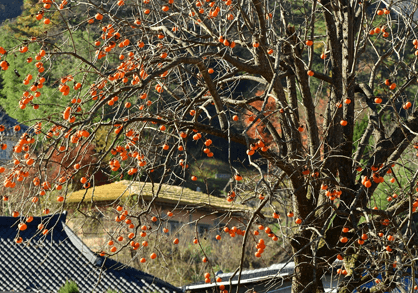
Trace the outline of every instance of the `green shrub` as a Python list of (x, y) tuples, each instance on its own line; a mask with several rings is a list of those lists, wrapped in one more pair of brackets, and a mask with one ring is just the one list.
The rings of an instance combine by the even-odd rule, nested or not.
[(73, 281), (67, 280), (65, 284), (58, 290), (58, 293), (79, 293), (79, 290), (77, 284)]

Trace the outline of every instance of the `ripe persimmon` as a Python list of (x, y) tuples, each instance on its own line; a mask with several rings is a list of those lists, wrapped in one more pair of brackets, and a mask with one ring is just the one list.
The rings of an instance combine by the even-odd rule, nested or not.
[(195, 133), (197, 134), (193, 135), (193, 140), (198, 140), (203, 136), (199, 133)]
[(23, 231), (27, 229), (27, 225), (24, 223), (19, 223), (18, 227), (20, 231)]
[(348, 240), (348, 238), (346, 237), (341, 237), (340, 240), (341, 243), (346, 243)]
[(402, 107), (404, 107), (402, 108), (406, 110), (409, 109), (412, 105), (412, 103), (410, 102), (405, 103)]
[(255, 153), (254, 150), (248, 150), (246, 151), (247, 155), (251, 156)]

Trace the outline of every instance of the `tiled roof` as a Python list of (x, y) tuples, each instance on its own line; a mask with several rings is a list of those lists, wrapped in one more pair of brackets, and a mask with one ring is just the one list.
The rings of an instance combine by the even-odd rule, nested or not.
[[(12, 136), (19, 135), (19, 136), (28, 130), (28, 126), (21, 124), (15, 119), (9, 116), (0, 105), (0, 125), (4, 125), (5, 127), (5, 131), (1, 134), (7, 136)], [(20, 131), (16, 133), (12, 128), (16, 125), (20, 125), (21, 127)]]
[[(68, 280), (74, 280), (81, 292), (105, 292), (110, 289), (120, 292), (162, 292), (167, 293), (182, 292), (182, 290), (152, 276), (111, 259), (98, 256), (90, 251), (74, 233), (65, 225), (66, 213), (45, 217), (34, 217), (33, 221), (27, 224), (28, 228), (24, 231), (20, 231), (19, 236), (23, 238), (23, 243), (16, 244), (14, 240), (17, 236), (19, 219), (9, 217), (0, 217), (0, 292), (8, 291), (21, 292), (55, 292)], [(51, 232), (45, 236), (38, 232), (37, 226), (42, 222)]]
[(5, 20), (7, 19), (14, 18), (20, 15), (22, 12), (21, 6), (23, 5), (23, 0), (12, 0), (14, 1), (6, 0), (0, 0), (0, 24)]
[[(267, 292), (290, 292), (290, 287), (284, 287), (280, 288), (281, 285), (281, 281), (289, 280), (293, 275), (295, 267), (295, 262), (287, 262), (285, 263), (274, 264), (269, 267), (249, 270), (243, 270), (241, 274), (240, 284), (246, 285), (267, 282), (275, 277), (278, 280), (280, 285), (274, 290)], [(216, 273), (216, 277), (220, 277), (223, 281), (215, 283), (216, 282), (208, 283), (200, 282), (183, 286), (184, 291), (200, 292), (204, 290), (208, 291), (212, 288), (220, 285), (229, 286), (231, 277), (235, 273), (224, 273), (221, 271)], [(343, 264), (343, 261), (335, 260), (333, 264), (334, 269), (340, 268)], [(237, 285), (238, 281), (238, 274), (237, 272), (231, 281), (232, 286)], [(330, 292), (328, 287), (327, 289), (328, 283), (324, 283), (325, 288), (325, 292)]]
[[(284, 263), (274, 264), (266, 268), (262, 268), (250, 270), (243, 270), (241, 274), (241, 278), (242, 280), (247, 279), (252, 279), (257, 278), (274, 275), (280, 273), (281, 276), (293, 274), (295, 265), (293, 261), (288, 263)], [(222, 278), (222, 279), (229, 280), (233, 273), (223, 273), (216, 275), (218, 276)], [(238, 280), (238, 273), (234, 276), (233, 280)]]
[[(243, 270), (241, 274), (241, 279), (240, 284), (247, 284), (260, 282), (268, 280), (274, 277), (282, 278), (286, 278), (293, 274), (294, 270), (294, 262), (274, 264), (266, 268), (255, 269), (251, 270)], [(193, 284), (188, 285), (184, 287), (184, 291), (202, 290), (221, 285), (229, 286), (229, 281), (234, 273), (223, 273), (221, 272), (216, 274), (216, 277), (220, 277), (222, 280), (222, 282), (207, 284), (209, 283), (200, 282)], [(236, 285), (238, 281), (238, 272), (232, 279), (231, 285)]]
[(418, 12), (415, 7), (417, 2), (409, 0), (399, 1), (395, 1), (394, 3), (390, 2), (392, 1), (384, 0), (382, 6), (381, 4), (380, 8), (387, 7), (392, 11), (403, 16), (404, 17), (409, 18), (413, 15), (413, 20), (416, 21), (418, 20)]

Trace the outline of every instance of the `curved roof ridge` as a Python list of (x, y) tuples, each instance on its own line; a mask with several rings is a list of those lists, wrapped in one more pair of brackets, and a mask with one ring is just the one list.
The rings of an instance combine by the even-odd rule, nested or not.
[[(21, 123), (7, 114), (4, 108), (0, 105), (0, 125), (4, 125), (6, 129), (5, 132), (6, 134), (10, 136), (18, 134), (20, 134), (27, 131), (29, 128), (28, 126)], [(16, 125), (20, 125), (21, 127), (20, 131), (13, 133), (14, 132), (9, 130), (15, 126)]]
[[(27, 229), (19, 232), (17, 225), (25, 218), (0, 217), (0, 276), (0, 292), (9, 291), (35, 292), (44, 291), (57, 291), (68, 279), (76, 282), (80, 292), (105, 292), (110, 289), (125, 292), (147, 292), (149, 288), (155, 288), (158, 292), (173, 293), (178, 293), (182, 290), (156, 277), (107, 257), (102, 257), (92, 252), (65, 223), (68, 214), (66, 212), (48, 216), (34, 217), (32, 222), (27, 223)], [(45, 236), (37, 227), (41, 222), (49, 231)], [(17, 245), (14, 241), (16, 237), (23, 237), (23, 242)]]

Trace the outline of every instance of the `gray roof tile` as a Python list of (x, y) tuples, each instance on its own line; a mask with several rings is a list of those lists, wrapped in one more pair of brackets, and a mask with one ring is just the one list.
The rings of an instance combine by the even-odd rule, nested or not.
[(12, 130), (15, 125), (20, 125), (21, 129), (17, 134), (20, 135), (27, 131), (28, 130), (28, 126), (21, 124), (15, 119), (9, 116), (0, 105), (0, 125), (4, 125), (5, 126), (5, 130), (3, 133), (7, 136), (12, 136), (16, 135), (16, 133)]
[[(34, 218), (33, 222), (29, 223), (27, 230), (18, 232), (15, 224), (19, 219), (8, 217), (0, 217), (0, 271), (0, 291), (6, 291), (19, 290), (27, 292), (35, 292), (39, 290), (46, 292), (55, 291), (59, 288), (69, 279), (74, 280), (77, 284), (81, 292), (105, 292), (110, 289), (126, 292), (169, 292), (182, 292), (180, 289), (141, 271), (121, 264), (111, 259), (106, 259), (92, 253), (65, 224), (66, 213), (58, 215), (40, 218)], [(41, 237), (37, 230), (37, 225), (42, 222), (48, 228), (56, 226), (46, 237)], [(14, 239), (18, 233), (25, 241), (20, 244), (15, 244)], [(30, 245), (27, 245), (27, 240), (32, 238)], [(103, 271), (101, 272), (102, 266), (96, 263), (103, 264)], [(100, 274), (101, 280), (97, 282)]]

